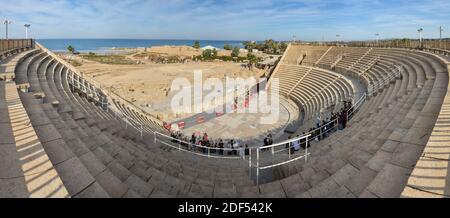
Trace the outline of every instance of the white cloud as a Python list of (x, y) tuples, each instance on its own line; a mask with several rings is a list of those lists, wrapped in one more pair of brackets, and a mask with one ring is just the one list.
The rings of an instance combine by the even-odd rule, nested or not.
[[(0, 15), (1, 19), (7, 18), (12, 19), (14, 23), (11, 27), (11, 35), (18, 38), (24, 34), (23, 23), (32, 23), (32, 33), (35, 37), (44, 38), (143, 38), (228, 39), (263, 39), (267, 38), (288, 39), (294, 34), (305, 40), (321, 40), (323, 34), (332, 36), (339, 32), (345, 39), (356, 39), (373, 38), (373, 32), (379, 32), (386, 37), (415, 37), (415, 28), (422, 25), (425, 30), (431, 31), (441, 25), (450, 26), (450, 0), (415, 1), (400, 0), (396, 1), (378, 0), (349, 0), (345, 1), (333, 0), (225, 0), (218, 1), (212, 0), (145, 0), (109, 0), (15, 0), (1, 2)], [(4, 32), (2, 27), (0, 34)]]

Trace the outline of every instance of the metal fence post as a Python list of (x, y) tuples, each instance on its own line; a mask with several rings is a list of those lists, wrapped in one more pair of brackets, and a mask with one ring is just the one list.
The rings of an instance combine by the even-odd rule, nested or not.
[(249, 175), (251, 178), (251, 168), (252, 166), (251, 167), (252, 155), (252, 151), (251, 153), (252, 149), (250, 147), (249, 150)]
[(290, 160), (291, 157), (291, 142), (288, 142), (288, 153), (289, 155), (288, 156)]
[(307, 162), (308, 154), (308, 138), (309, 136), (306, 137), (305, 153), (305, 164)]
[(259, 151), (260, 153), (259, 148), (257, 148), (257, 156), (256, 171), (256, 177), (257, 185), (259, 185)]

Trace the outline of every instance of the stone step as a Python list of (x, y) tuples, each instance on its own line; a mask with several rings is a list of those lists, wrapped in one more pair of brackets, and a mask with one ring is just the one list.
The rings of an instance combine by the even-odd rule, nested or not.
[(4, 101), (7, 107), (8, 123), (1, 123), (2, 134), (0, 142), (1, 155), (0, 160), (0, 197), (35, 197), (39, 198), (46, 197), (50, 197), (65, 198), (70, 196), (63, 179), (61, 179), (62, 175), (58, 172), (58, 166), (54, 166), (46, 152), (49, 145), (41, 141), (38, 137), (34, 127), (31, 125), (30, 120), (21, 102), (14, 82), (5, 83), (0, 81), (2, 84), (0, 88), (5, 90), (5, 95)]

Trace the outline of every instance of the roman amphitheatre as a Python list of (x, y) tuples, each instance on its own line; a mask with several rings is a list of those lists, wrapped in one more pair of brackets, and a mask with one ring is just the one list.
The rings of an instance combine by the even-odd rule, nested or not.
[[(450, 197), (448, 168), (450, 135), (449, 130), (449, 89), (450, 51), (423, 41), (406, 44), (387, 40), (382, 42), (314, 43), (291, 42), (272, 67), (260, 69), (247, 69), (240, 63), (217, 61), (203, 62), (194, 60), (171, 64), (153, 63), (147, 55), (128, 57), (136, 64), (124, 65), (103, 64), (92, 60), (57, 55), (33, 39), (0, 40), (0, 138), (0, 197), (161, 198), (327, 198)], [(175, 77), (184, 76), (191, 78), (191, 70), (203, 70), (206, 77), (258, 77), (267, 80), (267, 86), (249, 90), (242, 102), (236, 102), (235, 107), (246, 107), (246, 103), (273, 87), (273, 81), (279, 80), (280, 110), (281, 120), (269, 127), (257, 125), (260, 114), (188, 114), (178, 117), (170, 113), (165, 105), (170, 96), (170, 83)], [(73, 66), (74, 61), (82, 63)], [(191, 137), (192, 132), (199, 134)]]

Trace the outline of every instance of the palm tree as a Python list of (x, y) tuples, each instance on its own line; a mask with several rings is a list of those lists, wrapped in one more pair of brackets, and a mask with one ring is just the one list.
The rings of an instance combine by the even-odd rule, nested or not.
[(252, 43), (253, 42), (247, 41), (243, 42), (243, 44), (245, 49), (249, 49), (251, 47)]
[(247, 59), (249, 62), (249, 69), (252, 70), (253, 70), (253, 65), (257, 63), (257, 61), (258, 61), (256, 56), (253, 54), (249, 52), (247, 55)]
[(231, 45), (227, 44), (225, 44), (224, 47), (225, 50), (232, 50), (232, 49)]
[(200, 47), (200, 42), (199, 41), (195, 41), (193, 47), (197, 49), (201, 48)]
[(274, 45), (274, 41), (272, 39), (268, 39), (264, 41), (264, 49), (266, 52), (267, 53), (272, 53)]
[(265, 40), (264, 45), (264, 46), (266, 53), (273, 54), (276, 52), (277, 44), (273, 39), (267, 39), (269, 40)]
[(256, 42), (252, 41), (247, 41), (243, 43), (245, 49), (249, 50), (250, 52), (258, 46)]
[(281, 52), (283, 52), (287, 49), (288, 45), (286, 42), (281, 42), (280, 44), (280, 48)]
[(75, 48), (70, 45), (67, 47), (68, 52), (72, 54), (75, 52)]
[(231, 57), (236, 58), (239, 56), (240, 52), (240, 51), (239, 47), (234, 47), (231, 54)]

